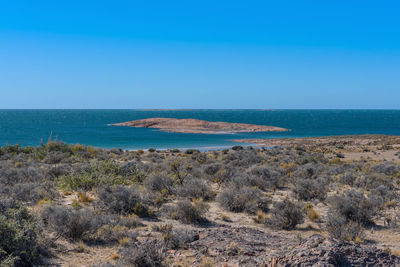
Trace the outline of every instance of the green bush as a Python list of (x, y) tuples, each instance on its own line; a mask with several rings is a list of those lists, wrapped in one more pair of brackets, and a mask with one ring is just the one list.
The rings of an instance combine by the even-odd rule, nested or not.
[(55, 140), (54, 140), (46, 143), (45, 148), (48, 152), (59, 152), (66, 153), (71, 155), (73, 152), (71, 146), (63, 142)]
[(9, 153), (12, 154), (18, 154), (21, 150), (21, 148), (19, 144), (13, 145), (11, 145), (7, 144), (7, 145), (1, 148), (0, 151), (0, 155), (9, 154)]
[(127, 164), (122, 166), (118, 163), (114, 161), (108, 160), (98, 161), (92, 163), (85, 168), (79, 171), (76, 171), (62, 177), (61, 176), (60, 183), (61, 187), (66, 189), (73, 190), (90, 190), (98, 186), (103, 185), (127, 185), (142, 181), (145, 175), (144, 173), (139, 170), (135, 165), (129, 165)]
[(105, 177), (101, 176), (96, 176), (88, 172), (80, 173), (73, 172), (71, 174), (61, 177), (60, 184), (61, 188), (65, 189), (74, 190), (83, 190), (87, 191), (90, 190), (95, 187), (106, 182), (106, 181)]
[(43, 252), (38, 240), (38, 227), (35, 218), (29, 213), (27, 209), (14, 202), (2, 201), (0, 204), (0, 266), (31, 266), (40, 263)]

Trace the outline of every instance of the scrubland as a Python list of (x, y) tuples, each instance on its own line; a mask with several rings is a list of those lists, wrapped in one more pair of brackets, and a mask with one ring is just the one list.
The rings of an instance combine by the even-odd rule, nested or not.
[[(196, 149), (159, 151), (154, 149), (133, 151), (118, 149), (107, 150), (55, 141), (35, 147), (5, 146), (0, 148), (0, 266), (247, 266), (289, 266), (300, 259), (295, 257), (303, 245), (316, 247), (321, 248), (322, 244), (335, 247), (340, 255), (325, 259), (334, 265), (355, 263), (340, 248), (357, 249), (371, 263), (383, 262), (394, 266), (399, 262), (400, 248), (400, 138), (387, 136), (354, 137), (369, 141), (360, 143), (340, 142), (340, 137), (336, 137), (335, 142), (323, 143), (298, 141), (268, 148), (236, 146), (226, 150), (201, 152)], [(316, 256), (304, 251), (302, 266), (321, 260), (325, 255)]]

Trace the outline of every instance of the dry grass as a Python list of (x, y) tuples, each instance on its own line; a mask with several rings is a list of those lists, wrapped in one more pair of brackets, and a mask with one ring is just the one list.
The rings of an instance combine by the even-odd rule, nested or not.
[(266, 213), (260, 210), (258, 210), (255, 219), (254, 217), (254, 222), (257, 222), (255, 223), (261, 224), (265, 223), (266, 217)]
[(81, 203), (85, 204), (89, 204), (89, 203), (93, 202), (94, 198), (90, 197), (86, 192), (81, 191), (76, 195), (78, 195), (78, 199)]
[(318, 212), (314, 210), (311, 206), (311, 208), (307, 209), (307, 216), (312, 222), (316, 222), (320, 220), (320, 216)]

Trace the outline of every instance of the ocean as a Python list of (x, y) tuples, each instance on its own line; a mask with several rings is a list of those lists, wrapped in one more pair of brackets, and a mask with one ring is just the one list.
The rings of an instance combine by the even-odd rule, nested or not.
[[(0, 145), (12, 144), (29, 145), (39, 145), (42, 139), (45, 143), (50, 136), (67, 143), (89, 145), (105, 148), (140, 149), (155, 148), (160, 149), (175, 148), (197, 148), (206, 149), (228, 147), (238, 144), (232, 139), (259, 138), (305, 137), (356, 134), (377, 134), (400, 135), (400, 110), (0, 110)], [(247, 133), (225, 134), (190, 134), (162, 132), (154, 129), (148, 129), (111, 126), (109, 124), (153, 117), (186, 118), (193, 118), (205, 120), (247, 123), (276, 126), (290, 129), (292, 131), (286, 132)]]

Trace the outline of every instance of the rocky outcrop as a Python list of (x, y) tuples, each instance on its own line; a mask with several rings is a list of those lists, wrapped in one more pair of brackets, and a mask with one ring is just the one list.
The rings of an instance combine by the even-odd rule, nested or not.
[(187, 119), (165, 118), (151, 118), (145, 119), (131, 121), (120, 123), (112, 124), (118, 126), (124, 126), (142, 128), (151, 128), (160, 129), (161, 131), (181, 133), (200, 133), (204, 134), (227, 133), (250, 132), (260, 132), (283, 131), (288, 131), (288, 129), (278, 127), (270, 126), (239, 123), (218, 122), (214, 122), (195, 119)]
[(214, 266), (221, 266), (234, 267), (238, 266), (242, 267), (265, 266), (270, 262), (271, 258), (278, 257), (284, 254), (287, 249), (297, 246), (297, 240), (292, 234), (278, 233), (267, 231), (263, 231), (248, 227), (232, 227), (228, 225), (217, 225), (202, 229), (199, 233), (199, 239), (189, 244), (188, 247), (194, 251), (197, 259), (191, 266), (198, 266), (203, 256), (206, 255), (215, 259), (219, 263)]
[[(278, 232), (272, 232), (268, 230), (263, 231), (248, 227), (232, 227), (228, 225), (216, 225), (202, 229), (198, 233), (198, 239), (188, 244), (187, 251), (194, 259), (191, 266), (200, 266), (201, 259), (205, 256), (213, 258), (216, 266), (237, 267), (235, 266), (246, 267), (258, 266), (269, 267), (304, 267), (308, 266), (329, 267), (339, 266), (343, 267), (358, 266), (400, 266), (400, 257), (389, 254), (373, 246), (357, 244), (346, 242), (339, 242), (318, 234), (314, 234), (300, 242), (293, 234), (282, 231)], [(174, 257), (181, 257), (185, 258), (188, 255), (181, 251), (174, 251)]]
[(316, 234), (303, 241), (296, 249), (288, 252), (283, 256), (274, 258), (269, 265), (272, 267), (279, 267), (283, 266), (287, 267), (292, 266), (324, 266), (328, 267), (332, 266), (341, 266), (345, 267), (350, 266), (400, 266), (400, 257), (394, 256), (372, 246), (353, 244), (355, 243), (337, 242), (317, 234)]

